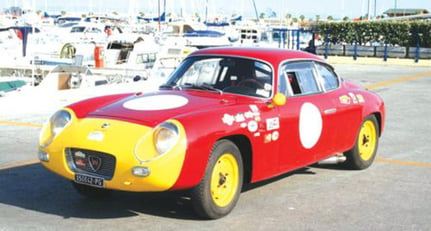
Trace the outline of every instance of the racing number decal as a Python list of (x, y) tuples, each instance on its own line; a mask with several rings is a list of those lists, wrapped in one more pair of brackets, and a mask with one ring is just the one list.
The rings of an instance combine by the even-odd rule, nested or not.
[(299, 122), (299, 126), (300, 140), (303, 147), (307, 149), (310, 149), (315, 146), (319, 139), (321, 135), (322, 131), (322, 117), (320, 112), (318, 108), (314, 104), (310, 103), (305, 103), (301, 106), (300, 113)]

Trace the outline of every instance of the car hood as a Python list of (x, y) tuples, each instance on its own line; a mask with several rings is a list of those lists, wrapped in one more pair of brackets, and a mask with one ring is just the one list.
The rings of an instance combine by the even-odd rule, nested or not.
[(129, 96), (102, 107), (88, 114), (91, 117), (102, 117), (128, 121), (147, 125), (148, 126), (154, 126), (168, 119), (181, 117), (189, 114), (200, 113), (205, 111), (214, 110), (219, 107), (225, 107), (239, 102), (240, 101), (246, 101), (248, 102), (253, 99), (246, 97), (241, 97), (225, 94), (220, 94), (216, 92), (192, 91), (169, 90), (165, 91), (161, 91), (140, 95), (135, 95)]

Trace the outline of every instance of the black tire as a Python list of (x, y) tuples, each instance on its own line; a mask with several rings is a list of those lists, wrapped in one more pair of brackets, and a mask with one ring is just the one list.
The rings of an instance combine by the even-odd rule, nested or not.
[(356, 170), (360, 170), (368, 168), (373, 162), (375, 158), (378, 146), (379, 136), (379, 126), (376, 118), (373, 114), (364, 119), (358, 132), (357, 138), (354, 146), (350, 151), (345, 152), (346, 160), (344, 163), (344, 166), (349, 169)]
[(81, 195), (88, 198), (95, 199), (104, 199), (110, 196), (111, 192), (111, 191), (106, 189), (93, 187), (82, 184), (79, 184), (75, 182), (72, 182), (72, 184), (76, 191)]
[(199, 185), (192, 189), (192, 202), (196, 213), (201, 217), (208, 219), (216, 219), (224, 216), (230, 213), (235, 206), (239, 198), (243, 183), (243, 164), (240, 151), (234, 143), (228, 140), (220, 140), (213, 146), (204, 176)]

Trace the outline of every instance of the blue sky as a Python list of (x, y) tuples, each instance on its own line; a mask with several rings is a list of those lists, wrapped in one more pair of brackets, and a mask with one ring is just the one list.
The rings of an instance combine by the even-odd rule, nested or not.
[[(298, 17), (302, 14), (308, 18), (315, 18), (316, 14), (325, 19), (329, 15), (335, 18), (342, 18), (346, 16), (353, 18), (369, 13), (372, 17), (375, 11), (378, 16), (386, 10), (390, 8), (423, 8), (431, 11), (431, 0), (255, 0), (256, 7), (259, 14), (263, 12), (267, 15), (274, 11), (278, 17), (284, 16), (289, 13), (294, 17)], [(53, 13), (63, 10), (67, 12), (93, 12), (97, 13), (104, 12), (114, 12), (136, 14), (140, 12), (144, 12), (148, 15), (157, 13), (158, 0), (72, 0), (67, 1), (59, 0), (0, 0), (0, 9), (15, 6), (38, 10), (46, 10)], [(231, 15), (235, 13), (243, 15), (247, 17), (254, 17), (255, 13), (253, 5), (253, 0), (166, 0), (166, 6), (167, 12), (190, 14), (197, 12), (201, 15), (205, 14), (206, 4), (208, 1), (208, 10), (209, 14), (222, 14)], [(164, 0), (160, 0), (162, 7)], [(370, 6), (368, 9), (368, 1)]]

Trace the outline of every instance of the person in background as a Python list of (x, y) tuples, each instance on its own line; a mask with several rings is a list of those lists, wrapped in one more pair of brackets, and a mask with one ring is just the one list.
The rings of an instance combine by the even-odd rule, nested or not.
[(312, 38), (309, 42), (307, 47), (302, 50), (308, 52), (310, 53), (315, 54), (316, 54), (316, 48), (314, 42), (314, 41)]
[(104, 30), (107, 36), (109, 37), (112, 33), (111, 27), (109, 26), (105, 26), (105, 30)]

